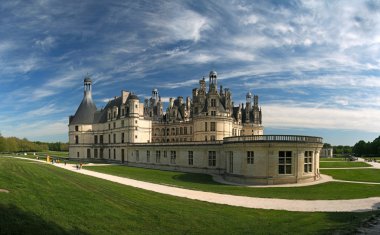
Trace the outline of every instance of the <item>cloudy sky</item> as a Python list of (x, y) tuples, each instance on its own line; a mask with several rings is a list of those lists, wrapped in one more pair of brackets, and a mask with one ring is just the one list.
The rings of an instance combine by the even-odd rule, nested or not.
[(380, 135), (380, 1), (222, 1), (75, 1), (46, 0), (32, 1), (2, 0), (0, 4), (0, 131), (3, 136), (25, 137), (31, 140), (56, 141), (67, 141), (68, 116), (74, 114), (83, 96), (83, 78), (88, 72), (94, 80), (93, 96), (98, 108), (104, 106), (109, 99), (120, 94), (120, 89), (133, 90), (142, 100), (150, 95), (152, 88), (158, 88), (162, 97), (190, 96), (192, 88), (197, 87), (200, 79), (214, 68), (218, 73), (218, 83), (231, 89), (235, 103), (244, 102), (247, 90), (260, 96), (265, 134), (293, 134), (322, 136), (327, 143), (352, 145), (361, 139), (369, 141)]

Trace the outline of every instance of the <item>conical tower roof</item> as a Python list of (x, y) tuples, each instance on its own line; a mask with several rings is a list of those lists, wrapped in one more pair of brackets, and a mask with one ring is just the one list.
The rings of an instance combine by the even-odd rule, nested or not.
[(86, 77), (84, 80), (84, 96), (82, 101), (75, 114), (71, 120), (70, 125), (73, 124), (92, 124), (94, 121), (94, 115), (97, 109), (92, 99), (91, 88), (91, 84), (92, 82), (90, 78)]

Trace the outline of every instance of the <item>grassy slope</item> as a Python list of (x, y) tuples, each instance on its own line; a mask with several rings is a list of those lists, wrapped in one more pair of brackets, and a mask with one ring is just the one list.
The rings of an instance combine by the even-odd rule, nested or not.
[(356, 170), (344, 169), (331, 170), (325, 169), (327, 170), (321, 170), (321, 173), (330, 175), (335, 179), (353, 181), (374, 182), (379, 182), (380, 184), (380, 170), (378, 169), (354, 169)]
[(249, 209), (227, 206), (217, 205), (153, 193), (66, 171), (49, 165), (29, 162), (23, 160), (0, 158), (0, 188), (7, 188), (11, 193), (0, 193), (0, 234), (142, 234), (207, 234), (274, 234), (293, 233), (312, 234), (330, 233), (334, 230), (339, 229), (347, 232), (359, 225), (360, 221), (374, 213), (305, 213)]
[(342, 162), (320, 162), (320, 168), (340, 168), (357, 167), (370, 167), (372, 166), (364, 162), (354, 162), (344, 161)]
[(178, 172), (164, 171), (157, 170), (123, 166), (94, 166), (92, 167), (85, 167), (86, 169), (130, 178), (150, 182), (173, 185), (175, 186), (193, 189), (227, 194), (251, 196), (254, 197), (275, 198), (294, 199), (341, 199), (364, 198), (374, 196), (380, 196), (380, 185), (364, 185), (345, 183), (334, 182), (304, 187), (268, 188), (253, 188), (220, 184), (213, 181), (211, 175)]

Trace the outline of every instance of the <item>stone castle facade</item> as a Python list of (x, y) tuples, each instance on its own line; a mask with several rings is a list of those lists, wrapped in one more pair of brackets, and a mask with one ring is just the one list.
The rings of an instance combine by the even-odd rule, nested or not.
[(217, 74), (214, 70), (209, 73), (208, 87), (204, 77), (199, 82), (199, 87), (192, 90), (192, 96), (185, 99), (181, 96), (170, 99), (165, 113), (158, 89), (153, 89), (151, 98), (141, 103), (136, 95), (128, 91), (121, 91), (121, 95), (109, 101), (103, 109), (97, 109), (92, 99), (92, 81), (88, 76), (84, 80), (84, 97), (75, 114), (69, 118), (69, 153), (71, 158), (102, 159), (116, 160), (128, 165), (161, 169), (218, 174), (233, 182), (255, 184), (272, 184), (307, 181), (319, 179), (319, 154), (322, 144), (322, 138), (302, 136), (263, 136), (262, 114), (258, 96), (247, 93), (245, 104), (234, 105), (231, 91), (222, 87), (217, 88)]

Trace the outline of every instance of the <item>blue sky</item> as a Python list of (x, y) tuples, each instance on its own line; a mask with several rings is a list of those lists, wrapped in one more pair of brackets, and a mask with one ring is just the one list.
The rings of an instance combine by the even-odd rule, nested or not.
[(214, 68), (218, 73), (218, 83), (231, 89), (235, 104), (244, 102), (247, 90), (259, 96), (263, 111), (263, 124), (266, 128), (265, 134), (293, 134), (322, 136), (327, 143), (352, 145), (361, 139), (369, 142), (380, 135), (380, 1), (154, 1), (70, 1), (40, 0), (33, 1), (1, 0), (0, 5), (0, 131), (2, 135), (47, 141), (67, 141), (68, 116), (74, 114), (83, 96), (83, 77), (88, 73), (93, 76), (93, 97), (99, 109), (123, 89), (135, 92), (142, 100), (149, 96), (153, 88), (158, 88), (163, 99), (167, 101), (169, 97), (190, 96), (192, 88), (197, 87), (200, 79)]

